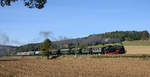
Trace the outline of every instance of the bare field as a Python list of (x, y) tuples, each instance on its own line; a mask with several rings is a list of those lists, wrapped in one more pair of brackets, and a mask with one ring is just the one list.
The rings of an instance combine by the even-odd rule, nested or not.
[(146, 60), (135, 58), (112, 58), (102, 59), (84, 58), (76, 58), (78, 59), (70, 58), (65, 58), (53, 60), (39, 59), (17, 59), (1, 58), (0, 61), (0, 77), (150, 77), (150, 60)]
[[(59, 58), (54, 60), (50, 60), (42, 59), (39, 57), (28, 57), (20, 58), (22, 57), (4, 58), (0, 58), (0, 77), (150, 77), (150, 59), (144, 60), (146, 59), (140, 58), (99, 58), (91, 58), (84, 56), (80, 58), (75, 58), (71, 57), (67, 56), (69, 57)], [(127, 54), (150, 54), (150, 46), (126, 46)]]
[(126, 50), (127, 50), (127, 54), (150, 54), (150, 46), (125, 46)]

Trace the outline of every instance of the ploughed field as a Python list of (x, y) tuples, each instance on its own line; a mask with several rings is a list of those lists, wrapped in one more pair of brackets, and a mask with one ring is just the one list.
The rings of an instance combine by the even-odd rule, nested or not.
[(149, 59), (135, 58), (92, 58), (84, 57), (85, 56), (78, 58), (61, 58), (50, 60), (43, 59), (37, 58), (26, 58), (26, 57), (22, 59), (20, 58), (0, 58), (0, 77), (150, 77), (150, 61)]
[(125, 46), (125, 48), (127, 51), (126, 55), (127, 54), (150, 54), (150, 46)]

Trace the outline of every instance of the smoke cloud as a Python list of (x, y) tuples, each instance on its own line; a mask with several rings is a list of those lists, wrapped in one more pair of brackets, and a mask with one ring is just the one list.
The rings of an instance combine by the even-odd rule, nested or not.
[(20, 45), (24, 44), (19, 41), (17, 40), (11, 40), (7, 34), (5, 33), (0, 32), (0, 45)]
[(53, 32), (49, 31), (42, 31), (38, 34), (41, 34), (39, 35), (45, 38), (43, 39), (49, 38), (54, 41), (58, 39), (55, 37)]
[(59, 41), (71, 39), (73, 38), (69, 38), (64, 36), (59, 36), (57, 40)]
[(8, 36), (4, 33), (1, 33), (0, 31), (0, 44), (5, 45), (9, 43), (10, 41)]
[[(53, 41), (57, 41), (71, 39), (69, 38), (64, 36), (60, 36), (56, 38), (53, 32), (49, 31), (43, 31), (39, 32), (39, 37), (35, 38), (30, 41), (28, 41), (28, 43), (32, 43), (30, 42), (35, 43), (42, 41), (42, 39), (44, 39), (48, 38)], [(6, 33), (0, 32), (0, 45), (10, 45), (19, 46), (25, 44), (27, 44), (22, 42), (21, 42), (17, 40), (11, 39)]]
[(43, 36), (45, 38), (52, 37), (50, 36), (54, 34), (53, 33), (49, 31), (46, 32), (42, 31), (41, 30), (40, 35)]

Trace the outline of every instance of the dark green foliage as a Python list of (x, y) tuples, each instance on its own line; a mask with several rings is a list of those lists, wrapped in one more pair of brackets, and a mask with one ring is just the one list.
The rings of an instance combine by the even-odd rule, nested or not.
[(40, 49), (40, 43), (37, 43), (33, 44), (29, 44), (18, 47), (16, 49), (17, 52), (22, 52), (35, 51), (39, 51)]
[[(84, 48), (88, 46), (92, 46), (100, 44), (102, 45), (112, 43), (120, 43), (124, 41), (128, 41), (141, 40), (147, 40), (149, 39), (149, 35), (148, 31), (117, 31), (113, 32), (110, 32), (102, 34), (97, 34), (91, 35), (87, 37), (72, 39), (57, 41), (55, 41), (50, 44), (52, 44), (52, 48), (59, 49), (68, 47), (66, 48)], [(26, 52), (29, 51), (39, 51), (40, 49), (40, 43), (36, 43), (38, 44), (30, 44), (22, 46), (17, 48), (17, 51), (25, 52), (26, 50)]]
[(41, 44), (40, 49), (42, 52), (43, 50), (43, 56), (47, 56), (47, 59), (49, 59), (49, 53), (50, 55), (49, 51), (52, 47), (51, 41), (48, 39), (47, 39)]
[(57, 48), (63, 48), (64, 45), (68, 45), (68, 48), (76, 48), (74, 47), (78, 48), (82, 48), (84, 45), (85, 47), (89, 46), (101, 44), (114, 43), (118, 43), (122, 42), (118, 39), (112, 38), (106, 37), (108, 38), (103, 37), (95, 36), (97, 35), (93, 35), (88, 38), (80, 38), (65, 40), (57, 41), (53, 42), (53, 45)]
[(103, 44), (116, 43), (120, 43), (124, 41), (128, 41), (141, 40), (147, 40), (149, 39), (149, 35), (148, 31), (116, 31), (114, 32), (110, 32), (102, 34), (94, 34), (87, 37), (81, 38), (72, 39), (66, 40), (57, 41), (53, 42), (53, 46), (55, 46), (55, 48), (63, 48), (63, 46), (68, 46), (68, 48), (72, 48), (76, 47), (81, 48), (84, 46), (84, 47), (96, 45), (100, 44), (105, 45)]
[(127, 41), (140, 40), (148, 40), (150, 35), (149, 35), (148, 31), (116, 31), (114, 32), (110, 32), (103, 34), (97, 34), (97, 36), (104, 37), (108, 37), (120, 39), (122, 41)]
[(16, 1), (18, 0), (0, 0), (0, 3), (2, 7), (7, 6), (5, 5), (10, 6), (11, 4), (11, 3)]
[(65, 45), (68, 44), (68, 46), (77, 47), (82, 47), (82, 45), (87, 47), (88, 46), (96, 45), (101, 44), (116, 43), (121, 43), (123, 41), (127, 41), (142, 40), (147, 40), (149, 39), (149, 35), (148, 31), (117, 31), (113, 32), (110, 32), (102, 34), (97, 34), (91, 35), (87, 37), (74, 39), (66, 40), (59, 41), (53, 42), (56, 47), (63, 46), (65, 43)]
[[(45, 3), (46, 5), (47, 0), (24, 0), (24, 5), (30, 8), (38, 8), (39, 9), (44, 8)], [(19, 1), (17, 0), (0, 0), (0, 4), (2, 7), (7, 6), (11, 6), (11, 3), (14, 2)]]

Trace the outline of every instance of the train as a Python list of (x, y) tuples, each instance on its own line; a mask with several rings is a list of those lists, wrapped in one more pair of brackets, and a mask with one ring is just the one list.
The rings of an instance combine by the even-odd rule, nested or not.
[(53, 50), (51, 52), (52, 55), (56, 55), (61, 54), (63, 55), (68, 54), (69, 55), (74, 54), (72, 55), (77, 54), (84, 54), (82, 55), (87, 54), (92, 54), (90, 55), (95, 54), (107, 54), (111, 55), (116, 54), (125, 54), (126, 52), (125, 48), (123, 47), (125, 46), (121, 46), (115, 45), (117, 46), (113, 46), (109, 45), (111, 46), (107, 46), (99, 48), (81, 48), (67, 49)]
[[(108, 45), (110, 46), (106, 46), (99, 48), (74, 48), (70, 49), (72, 48), (68, 49), (54, 49), (49, 51), (49, 54), (52, 55), (73, 55), (78, 54), (82, 55), (87, 54), (92, 54), (90, 55), (95, 54), (107, 54), (111, 55), (116, 54), (125, 54), (126, 52), (125, 48), (123, 47), (125, 46), (115, 45), (116, 46)], [(41, 56), (42, 55), (42, 51), (30, 51), (28, 52), (19, 52), (15, 55), (20, 56)]]
[(18, 52), (17, 51), (16, 56), (41, 56), (42, 55), (42, 51), (29, 51), (27, 52)]

